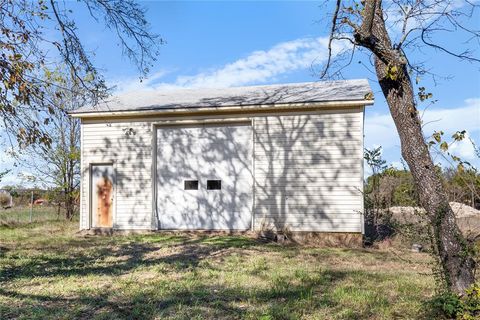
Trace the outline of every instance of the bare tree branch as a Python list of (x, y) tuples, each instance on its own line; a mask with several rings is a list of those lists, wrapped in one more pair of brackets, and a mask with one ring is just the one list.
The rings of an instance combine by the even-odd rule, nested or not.
[(336, 26), (339, 10), (340, 10), (341, 0), (337, 0), (334, 14), (332, 18), (332, 23), (328, 44), (328, 59), (322, 72), (320, 75), (321, 79), (325, 77), (327, 72), (330, 67), (330, 65), (332, 57), (332, 43), (334, 39), (334, 35), (336, 30)]
[[(91, 54), (80, 40), (76, 24), (68, 7), (69, 3), (54, 0), (42, 1), (16, 0), (2, 0), (0, 8), (0, 47), (2, 51), (0, 58), (0, 114), (3, 119), (1, 125), (8, 135), (16, 138), (20, 145), (37, 144), (50, 145), (51, 139), (43, 124), (57, 112), (61, 112), (44, 92), (55, 86), (59, 92), (63, 89), (60, 84), (49, 82), (40, 76), (46, 71), (59, 65), (67, 65), (72, 71), (84, 91), (88, 103), (94, 104), (108, 95), (109, 91), (102, 76), (91, 60)], [(159, 36), (150, 32), (148, 23), (145, 18), (145, 9), (132, 0), (117, 1), (109, 0), (79, 0), (80, 3), (85, 5), (94, 21), (102, 21), (116, 36), (125, 55), (136, 64), (142, 76), (146, 74), (156, 57), (158, 48), (164, 42)], [(59, 41), (55, 40), (56, 36), (51, 33), (57, 29)], [(48, 33), (43, 32), (48, 29)]]

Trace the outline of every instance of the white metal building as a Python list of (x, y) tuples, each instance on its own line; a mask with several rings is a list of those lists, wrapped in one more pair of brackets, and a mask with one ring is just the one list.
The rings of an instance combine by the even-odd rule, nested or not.
[(94, 107), (85, 106), (71, 113), (81, 119), (81, 229), (104, 227), (118, 229), (219, 230), (256, 230), (264, 228), (297, 231), (361, 233), (363, 229), (363, 135), (364, 107), (373, 103), (371, 91), (366, 80), (339, 81), (214, 89), (185, 89), (173, 91), (145, 91), (116, 97), (102, 105)]

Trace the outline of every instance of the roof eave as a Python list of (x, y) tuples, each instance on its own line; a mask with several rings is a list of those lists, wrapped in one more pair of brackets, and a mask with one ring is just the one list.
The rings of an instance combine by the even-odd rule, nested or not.
[(88, 111), (90, 112), (69, 113), (71, 117), (78, 118), (124, 117), (133, 116), (170, 115), (178, 114), (201, 113), (236, 112), (247, 112), (282, 110), (289, 110), (317, 108), (344, 108), (373, 105), (374, 100), (363, 100), (324, 101), (320, 102), (290, 103), (255, 105), (239, 105), (212, 107), (197, 107), (179, 108), (157, 109), (130, 110), (120, 111)]

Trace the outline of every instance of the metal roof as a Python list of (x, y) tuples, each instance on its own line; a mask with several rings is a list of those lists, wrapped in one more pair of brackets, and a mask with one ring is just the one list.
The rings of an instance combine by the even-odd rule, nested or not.
[(255, 86), (220, 88), (205, 88), (165, 90), (157, 89), (140, 90), (113, 96), (106, 101), (94, 106), (84, 106), (69, 113), (80, 117), (82, 113), (96, 113), (134, 111), (152, 111), (157, 110), (222, 107), (286, 104), (341, 101), (349, 101), (372, 100), (371, 89), (366, 79), (347, 80), (314, 82)]

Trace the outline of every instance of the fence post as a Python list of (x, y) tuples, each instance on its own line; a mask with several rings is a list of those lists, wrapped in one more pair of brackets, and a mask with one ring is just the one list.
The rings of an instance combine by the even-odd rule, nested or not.
[(33, 206), (33, 190), (31, 193), (31, 199), (30, 214), (30, 223), (32, 222)]

